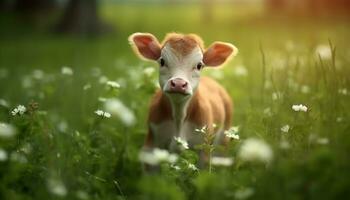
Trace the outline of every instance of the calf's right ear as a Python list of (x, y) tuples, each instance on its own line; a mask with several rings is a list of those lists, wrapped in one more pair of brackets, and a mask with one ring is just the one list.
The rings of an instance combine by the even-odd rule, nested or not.
[(156, 37), (149, 33), (135, 33), (131, 35), (128, 38), (131, 45), (135, 51), (137, 55), (144, 59), (153, 60), (157, 60), (160, 58), (161, 52), (161, 47)]

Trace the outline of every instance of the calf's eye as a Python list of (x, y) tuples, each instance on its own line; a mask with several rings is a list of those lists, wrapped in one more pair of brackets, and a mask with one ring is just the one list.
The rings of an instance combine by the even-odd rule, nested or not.
[(203, 67), (203, 63), (201, 62), (199, 63), (198, 63), (196, 67), (197, 67), (197, 70), (201, 70)]
[(165, 67), (165, 61), (162, 57), (159, 62), (161, 64), (159, 65), (163, 67), (164, 65)]

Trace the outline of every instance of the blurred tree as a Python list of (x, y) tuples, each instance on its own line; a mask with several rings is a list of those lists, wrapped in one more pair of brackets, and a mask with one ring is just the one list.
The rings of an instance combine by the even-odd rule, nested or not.
[(57, 31), (61, 33), (68, 33), (88, 35), (96, 35), (111, 29), (110, 27), (103, 23), (100, 19), (98, 15), (98, 0), (70, 0), (66, 6), (65, 11), (61, 20), (57, 27)]
[(340, 15), (350, 15), (350, 0), (292, 0), (294, 1), (286, 0), (266, 0), (267, 6), (270, 12), (277, 13), (287, 14), (292, 15), (309, 15), (314, 16), (331, 15), (335, 16)]
[(16, 0), (14, 6), (15, 11), (26, 14), (33, 14), (54, 8), (57, 4), (56, 0)]
[(212, 21), (213, 15), (213, 2), (214, 4), (213, 0), (202, 0), (202, 21), (207, 22), (208, 22)]

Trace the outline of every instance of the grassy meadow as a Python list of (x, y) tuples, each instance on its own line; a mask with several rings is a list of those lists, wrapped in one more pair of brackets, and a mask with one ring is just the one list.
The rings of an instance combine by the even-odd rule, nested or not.
[[(0, 54), (0, 199), (175, 199), (345, 199), (350, 197), (350, 67), (350, 23), (343, 19), (290, 19), (279, 16), (265, 16), (261, 6), (216, 5), (211, 20), (204, 20), (200, 6), (189, 4), (172, 5), (142, 4), (101, 4), (101, 18), (115, 28), (114, 32), (95, 38), (56, 35), (48, 31), (55, 16), (35, 28), (17, 20), (11, 15), (1, 15)], [(216, 40), (234, 43), (240, 53), (224, 67), (217, 69), (205, 68), (202, 73), (215, 79), (225, 87), (234, 100), (234, 117), (232, 125), (240, 127), (234, 132), (240, 136), (230, 142), (228, 157), (232, 158), (233, 163), (226, 166), (214, 165), (209, 169), (195, 169), (197, 158), (191, 150), (184, 150), (175, 164), (162, 163), (160, 173), (149, 175), (143, 171), (139, 156), (147, 130), (146, 121), (150, 99), (157, 87), (157, 64), (139, 60), (133, 53), (126, 38), (134, 32), (151, 32), (161, 41), (166, 32), (199, 33), (207, 46)], [(112, 102), (111, 118), (100, 116), (94, 111), (106, 109), (107, 102)], [(257, 141), (249, 147), (248, 141)], [(25, 105), (25, 111), (17, 105)]]

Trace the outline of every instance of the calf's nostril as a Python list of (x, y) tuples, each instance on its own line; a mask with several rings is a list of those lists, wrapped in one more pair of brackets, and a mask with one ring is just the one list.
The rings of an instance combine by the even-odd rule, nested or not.
[(175, 87), (176, 85), (177, 84), (173, 81), (175, 80), (171, 80), (170, 82), (172, 87)]
[(188, 84), (186, 81), (182, 86), (182, 88), (186, 88)]

